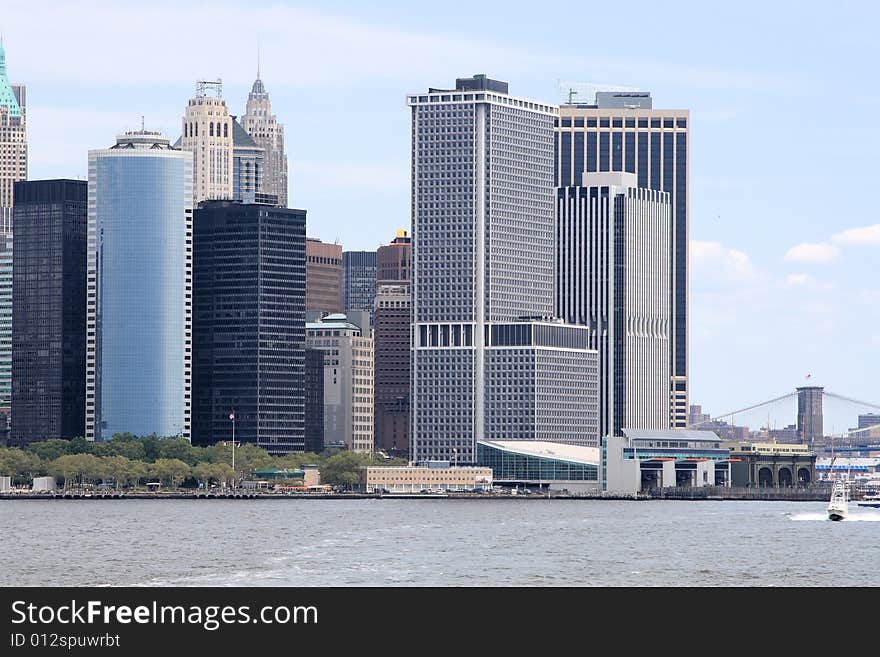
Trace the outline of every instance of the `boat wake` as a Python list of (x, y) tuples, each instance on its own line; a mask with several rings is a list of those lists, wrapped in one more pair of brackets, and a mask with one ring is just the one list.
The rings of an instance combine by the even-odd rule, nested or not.
[[(839, 522), (880, 522), (880, 512), (851, 512), (847, 517)], [(828, 521), (828, 517), (826, 513), (797, 513), (788, 515), (790, 520), (799, 521)]]

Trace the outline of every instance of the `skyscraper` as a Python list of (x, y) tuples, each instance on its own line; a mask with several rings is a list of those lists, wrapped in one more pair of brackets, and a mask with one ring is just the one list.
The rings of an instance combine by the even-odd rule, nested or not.
[(321, 313), (341, 313), (343, 308), (342, 260), (343, 254), (341, 244), (324, 243), (318, 238), (307, 238), (306, 247), (306, 311), (316, 313), (319, 318)]
[(407, 231), (402, 229), (397, 231), (396, 237), (389, 244), (381, 246), (377, 249), (377, 285), (409, 283), (411, 279), (412, 249), (412, 240)]
[(653, 109), (650, 92), (598, 92), (593, 103), (575, 101), (572, 90), (566, 104), (560, 105), (555, 137), (556, 161), (554, 172), (556, 186), (563, 187), (580, 184), (583, 172), (629, 172), (637, 175), (637, 187), (664, 191), (670, 193), (671, 211), (669, 246), (673, 254), (669, 296), (671, 328), (670, 371), (670, 423), (673, 428), (685, 428), (687, 424), (688, 392), (688, 238), (689, 212), (688, 177), (689, 111)]
[(376, 292), (373, 335), (374, 343), (374, 373), (375, 378), (374, 393), (375, 408), (374, 415), (374, 440), (376, 449), (380, 449), (391, 455), (409, 458), (410, 411), (411, 342), (412, 305), (409, 284), (393, 285), (380, 285)]
[(193, 164), (193, 207), (203, 200), (228, 200), (234, 197), (234, 135), (233, 120), (222, 97), (222, 84), (220, 79), (216, 81), (199, 81), (196, 85), (196, 95), (188, 102), (182, 122), (181, 150), (192, 152)]
[(120, 134), (112, 148), (89, 151), (89, 188), (86, 353), (86, 439), (105, 440), (120, 432), (190, 438), (192, 323), (192, 241), (193, 157), (190, 152), (174, 149), (161, 133), (142, 130)]
[(377, 253), (373, 251), (343, 251), (343, 302), (344, 312), (348, 314), (352, 311), (367, 311), (370, 315), (371, 325), (374, 311), (374, 302), (376, 294), (377, 262)]
[(237, 120), (235, 116), (231, 116), (232, 120), (233, 142), (233, 190), (232, 199), (247, 203), (253, 203), (257, 202), (258, 195), (262, 195), (263, 180), (265, 167), (265, 151), (248, 134)]
[(670, 339), (669, 286), (671, 255), (669, 248), (669, 194), (661, 191), (638, 188), (636, 175), (627, 173), (583, 173), (583, 185), (560, 187), (557, 191), (557, 288), (558, 314), (567, 321), (588, 327), (590, 348), (598, 350), (600, 371), (600, 436), (621, 435), (621, 429), (668, 429), (670, 424), (668, 384)]
[(305, 350), (305, 452), (320, 453), (324, 450), (324, 352), (318, 349), (309, 348)]
[(87, 182), (73, 180), (45, 180), (15, 183), (15, 241), (13, 281), (12, 404), (14, 422), (11, 433), (12, 443), (19, 446), (50, 438), (72, 438), (84, 435), (87, 229)]
[(10, 84), (7, 74), (4, 45), (0, 36), (0, 412), (9, 415), (11, 404), (12, 301), (13, 216), (12, 212), (15, 182), (27, 179), (26, 89), (22, 84)]
[(284, 148), (284, 128), (272, 112), (271, 102), (261, 79), (258, 65), (257, 77), (247, 100), (246, 111), (241, 120), (243, 127), (254, 140), (265, 152), (265, 167), (261, 190), (262, 193), (277, 195), (279, 206), (288, 207), (288, 163)]
[(208, 444), (233, 438), (229, 415), (235, 412), (235, 440), (255, 444), (273, 454), (305, 451), (305, 211), (262, 205), (223, 201), (205, 201), (194, 213), (193, 444)]
[(4, 46), (0, 38), (0, 225), (3, 231), (11, 231), (14, 182), (27, 179), (27, 152), (26, 109), (25, 104), (26, 90), (23, 85), (10, 83), (7, 72)]
[(324, 356), (323, 366), (324, 376), (323, 392), (324, 404), (324, 436), (325, 446), (338, 445), (353, 451), (369, 453), (374, 450), (374, 406), (373, 339), (363, 335), (360, 327), (349, 322), (344, 314), (331, 314), (324, 317), (318, 322), (306, 322), (306, 344), (308, 348), (322, 351)]
[[(490, 423), (486, 400), (499, 400), (498, 386), (507, 386), (508, 372), (494, 371), (493, 350), (508, 350), (500, 365), (515, 370), (517, 382), (535, 381), (525, 373), (537, 367), (533, 347), (547, 337), (561, 339), (563, 348), (578, 348), (579, 340), (566, 341), (552, 327), (535, 342), (528, 318), (550, 319), (555, 311), (554, 270), (553, 127), (558, 111), (555, 106), (508, 95), (508, 84), (481, 75), (456, 80), (455, 89), (433, 89), (407, 97), (412, 111), (413, 346), (412, 415), (411, 449), (415, 460), (441, 459), (475, 463), (475, 441), (498, 437), (497, 415)], [(568, 442), (596, 443), (595, 427), (582, 423), (582, 436), (558, 436)], [(492, 325), (522, 322), (515, 330), (498, 334), (499, 343), (493, 342)], [(547, 397), (543, 389), (540, 400), (533, 398), (532, 414), (542, 417)]]

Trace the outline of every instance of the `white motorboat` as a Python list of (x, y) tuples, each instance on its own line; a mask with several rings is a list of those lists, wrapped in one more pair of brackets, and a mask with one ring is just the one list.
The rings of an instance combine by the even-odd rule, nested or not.
[(836, 521), (844, 520), (848, 514), (848, 503), (849, 499), (847, 482), (840, 480), (836, 480), (833, 485), (831, 497), (827, 510), (829, 520)]
[(860, 507), (880, 508), (880, 493), (871, 493), (866, 495), (856, 504)]

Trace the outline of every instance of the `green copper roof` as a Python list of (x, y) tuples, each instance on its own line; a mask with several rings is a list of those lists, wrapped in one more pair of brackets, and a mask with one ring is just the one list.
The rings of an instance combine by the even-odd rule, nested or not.
[(11, 117), (21, 118), (21, 113), (20, 108), (10, 84), (7, 76), (5, 58), (5, 49), (0, 41), (0, 106), (7, 107)]

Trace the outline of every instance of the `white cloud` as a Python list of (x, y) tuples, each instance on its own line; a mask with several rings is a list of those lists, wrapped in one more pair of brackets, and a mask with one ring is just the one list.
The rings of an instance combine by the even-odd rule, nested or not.
[(871, 245), (873, 246), (880, 245), (880, 223), (875, 225), (849, 229), (835, 234), (831, 237), (831, 241), (839, 244), (848, 245)]
[(812, 264), (829, 264), (837, 259), (840, 254), (840, 249), (833, 245), (825, 243), (803, 243), (789, 249), (784, 256), (784, 260), (788, 262), (796, 262)]
[(785, 281), (788, 286), (794, 286), (805, 285), (813, 282), (813, 278), (809, 275), (804, 273), (795, 273), (787, 275)]
[(729, 248), (718, 242), (707, 242), (692, 240), (690, 244), (691, 277), (697, 285), (704, 282), (718, 284), (742, 284), (756, 281), (759, 277), (758, 273), (747, 254), (741, 251)]

